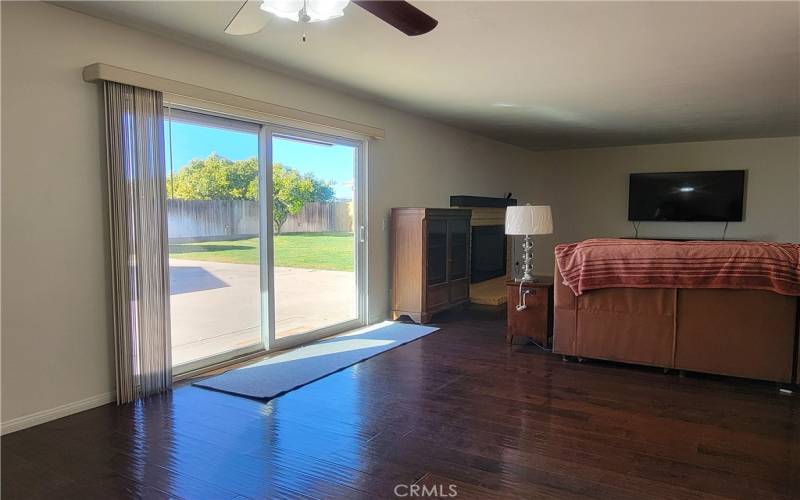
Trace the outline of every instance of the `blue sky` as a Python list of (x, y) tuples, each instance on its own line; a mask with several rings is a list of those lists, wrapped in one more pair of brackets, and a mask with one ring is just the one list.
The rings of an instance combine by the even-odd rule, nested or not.
[[(337, 198), (352, 199), (352, 191), (354, 156), (354, 148), (339, 145), (329, 146), (311, 144), (276, 138), (273, 143), (273, 150), (274, 161), (296, 169), (303, 173), (311, 173), (323, 180), (332, 181)], [(214, 152), (232, 160), (246, 159), (258, 155), (258, 136), (254, 134), (185, 123), (173, 122), (171, 148), (173, 169), (176, 173), (193, 159), (202, 159)], [(170, 165), (170, 141), (169, 130), (165, 129), (165, 133), (168, 176)]]

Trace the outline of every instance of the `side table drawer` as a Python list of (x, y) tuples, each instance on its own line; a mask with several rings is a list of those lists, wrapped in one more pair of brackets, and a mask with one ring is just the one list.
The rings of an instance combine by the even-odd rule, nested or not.
[(527, 307), (521, 311), (517, 311), (516, 307), (519, 301), (519, 284), (511, 282), (507, 286), (507, 339), (510, 343), (515, 335), (532, 338), (536, 343), (544, 346), (548, 344), (550, 334), (551, 316), (550, 312), (551, 302), (550, 294), (552, 288), (546, 283), (524, 284), (523, 293), (528, 292), (524, 297), (524, 302)]

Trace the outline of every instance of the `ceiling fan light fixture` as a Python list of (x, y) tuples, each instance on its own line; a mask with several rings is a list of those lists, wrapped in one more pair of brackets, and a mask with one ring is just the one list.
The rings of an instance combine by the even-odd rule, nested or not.
[(349, 4), (349, 0), (307, 0), (306, 5), (306, 12), (309, 17), (309, 22), (323, 21), (340, 17), (344, 15), (343, 9)]
[(260, 9), (264, 11), (272, 14), (278, 17), (291, 20), (295, 22), (299, 21), (300, 12), (303, 8), (304, 4), (304, 0), (264, 0), (260, 6)]
[(260, 6), (260, 9), (281, 18), (287, 19), (297, 22), (301, 21), (308, 22), (314, 22), (323, 21), (340, 17), (344, 14), (343, 10), (349, 4), (349, 0), (264, 0)]
[(438, 21), (405, 0), (243, 0), (241, 5), (225, 27), (224, 32), (231, 35), (248, 35), (260, 32), (268, 22), (267, 17), (260, 14), (258, 10), (266, 12), (281, 18), (303, 23), (323, 21), (344, 16), (344, 9), (351, 3), (405, 34), (409, 36), (416, 36), (428, 33), (438, 25)]

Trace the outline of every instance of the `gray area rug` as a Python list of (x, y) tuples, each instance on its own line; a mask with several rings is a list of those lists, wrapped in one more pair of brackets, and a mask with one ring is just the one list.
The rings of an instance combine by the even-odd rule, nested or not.
[(254, 364), (238, 368), (216, 376), (192, 383), (196, 386), (251, 398), (270, 399), (381, 353), (408, 343), (438, 330), (438, 328), (418, 325), (390, 322), (383, 323), (338, 336), (317, 341), (305, 346), (294, 349)]

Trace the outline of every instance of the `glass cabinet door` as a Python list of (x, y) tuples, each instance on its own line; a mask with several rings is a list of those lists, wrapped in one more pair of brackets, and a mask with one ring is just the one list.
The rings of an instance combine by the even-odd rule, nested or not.
[(445, 282), (447, 278), (447, 222), (442, 219), (428, 219), (426, 224), (427, 228), (427, 284), (431, 285)]
[(461, 219), (452, 219), (447, 222), (448, 229), (449, 249), (450, 257), (449, 280), (454, 280), (466, 278), (468, 273), (468, 252), (469, 226), (467, 220)]

